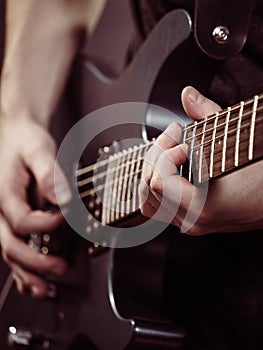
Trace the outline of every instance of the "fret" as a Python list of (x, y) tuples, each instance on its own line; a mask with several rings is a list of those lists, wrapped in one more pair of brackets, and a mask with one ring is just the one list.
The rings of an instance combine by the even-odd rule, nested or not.
[[(183, 144), (186, 143), (187, 131), (187, 127), (184, 127), (183, 132), (183, 137), (182, 142)], [(183, 163), (181, 166), (180, 164), (180, 176), (183, 176), (183, 165), (184, 167)]]
[(105, 186), (103, 198), (102, 220), (102, 224), (106, 225), (107, 224), (110, 222), (110, 201), (111, 195), (110, 190), (112, 169), (113, 169), (112, 165), (114, 157), (115, 156), (110, 155), (108, 159), (109, 159), (109, 161), (108, 166), (106, 171)]
[(211, 179), (213, 176), (214, 157), (215, 143), (216, 137), (217, 125), (219, 113), (217, 112), (215, 115), (215, 117), (213, 129), (211, 145), (210, 156), (210, 171), (209, 175)]
[(200, 148), (199, 161), (198, 178), (198, 182), (201, 183), (202, 183), (203, 164), (204, 147), (205, 137), (207, 121), (206, 118), (203, 123), (202, 134)]
[(135, 145), (131, 154), (131, 163), (130, 170), (128, 176), (127, 196), (128, 200), (126, 202), (126, 213), (129, 214), (133, 210), (131, 206), (132, 201), (133, 197), (132, 188), (133, 181), (135, 169), (135, 165), (139, 164), (138, 163), (138, 160), (136, 164), (136, 161), (139, 157), (138, 152), (139, 148), (136, 144), (136, 147)]
[(193, 131), (191, 137), (191, 143), (189, 157), (189, 170), (188, 181), (191, 182), (192, 180), (192, 176), (193, 158), (194, 151), (195, 139), (197, 127), (198, 122), (196, 120), (194, 123)]
[(115, 209), (116, 207), (115, 214), (115, 220), (117, 220), (120, 218), (121, 204), (122, 191), (123, 191), (125, 179), (124, 176), (124, 172), (127, 164), (126, 160), (127, 156), (127, 151), (125, 150), (119, 155), (120, 162), (118, 166), (118, 177), (116, 173), (116, 180), (118, 183), (118, 185), (116, 191), (116, 198)]
[(234, 164), (236, 168), (239, 164), (239, 155), (240, 137), (241, 129), (242, 119), (244, 107), (244, 101), (241, 101), (240, 103), (240, 107), (238, 119), (237, 128), (236, 136), (235, 153), (235, 160)]
[(225, 172), (226, 157), (227, 145), (228, 134), (229, 120), (231, 111), (231, 107), (228, 107), (227, 112), (225, 123), (224, 136), (223, 142), (222, 157), (222, 164), (221, 171), (224, 172)]
[(121, 153), (119, 152), (118, 152), (115, 157), (116, 158), (114, 167), (113, 178), (113, 183), (111, 196), (110, 201), (110, 222), (111, 222), (115, 221), (116, 217), (116, 207), (118, 199), (117, 198), (118, 179), (120, 170), (121, 157)]
[(123, 188), (121, 198), (121, 217), (124, 217), (127, 212), (127, 208), (124, 207), (127, 206), (127, 202), (129, 202), (128, 192), (129, 176), (129, 175), (131, 172), (132, 161), (134, 164), (134, 160), (132, 158), (132, 154), (133, 150), (131, 147), (128, 149), (127, 158), (125, 164), (125, 170), (123, 176), (124, 177), (123, 182)]
[(252, 113), (251, 122), (250, 133), (249, 142), (249, 146), (248, 159), (251, 160), (253, 159), (253, 153), (254, 141), (255, 125), (257, 109), (258, 101), (258, 96), (257, 94), (254, 98), (253, 108)]
[(143, 147), (145, 147), (145, 145), (141, 144), (140, 146), (139, 144), (138, 157), (133, 178), (133, 191), (132, 196), (133, 194), (132, 201), (132, 212), (134, 212), (138, 209), (137, 207), (138, 197), (137, 199), (138, 193), (138, 180), (139, 172), (141, 168), (141, 159), (144, 157), (145, 153), (143, 153)]

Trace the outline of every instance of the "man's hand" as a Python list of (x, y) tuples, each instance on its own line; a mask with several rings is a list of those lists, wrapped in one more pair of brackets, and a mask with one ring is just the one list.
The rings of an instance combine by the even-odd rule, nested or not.
[[(215, 232), (235, 232), (253, 229), (263, 229), (263, 215), (261, 210), (263, 202), (262, 185), (262, 177), (263, 163), (259, 162), (228, 175), (210, 184), (208, 190), (201, 187), (196, 187), (178, 174), (178, 168), (187, 160), (187, 145), (180, 143), (182, 136), (181, 126), (175, 123), (167, 128), (158, 138), (148, 153), (143, 167), (142, 180), (140, 191), (141, 210), (143, 215), (151, 217), (155, 214), (159, 220), (174, 224), (189, 234), (197, 235)], [(185, 110), (189, 116), (195, 120), (199, 120), (220, 110), (217, 104), (201, 95), (198, 91), (191, 87), (186, 87), (182, 93), (182, 100)]]
[[(62, 259), (52, 256), (45, 256), (27, 246), (24, 239), (33, 233), (50, 231), (56, 228), (61, 221), (62, 217), (60, 213), (51, 213), (40, 210), (33, 210), (28, 200), (28, 191), (33, 179), (41, 196), (53, 205), (57, 205), (54, 183), (54, 171), (56, 152), (56, 147), (52, 138), (46, 130), (34, 121), (22, 119), (15, 122), (3, 117), (0, 122), (0, 164), (2, 164), (0, 175), (0, 238), (3, 257), (11, 269), (19, 291), (22, 293), (29, 289), (36, 298), (46, 296), (47, 288), (46, 282), (38, 275), (47, 273), (61, 276), (67, 269), (66, 263)], [(61, 170), (60, 175), (60, 185), (58, 190), (62, 192), (65, 205), (70, 200), (71, 194), (65, 177)]]

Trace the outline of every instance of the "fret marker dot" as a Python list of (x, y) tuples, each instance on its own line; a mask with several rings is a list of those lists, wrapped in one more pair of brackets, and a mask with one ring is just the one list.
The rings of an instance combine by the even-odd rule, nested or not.
[(94, 228), (97, 229), (99, 225), (99, 223), (98, 222), (94, 222), (93, 225)]
[(90, 234), (92, 230), (91, 226), (87, 226), (86, 231), (87, 234)]
[(95, 205), (94, 201), (90, 201), (88, 205), (89, 209), (93, 209)]

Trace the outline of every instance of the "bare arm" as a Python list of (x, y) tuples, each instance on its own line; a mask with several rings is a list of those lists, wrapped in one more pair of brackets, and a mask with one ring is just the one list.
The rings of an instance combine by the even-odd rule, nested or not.
[(45, 125), (48, 123), (68, 76), (70, 66), (78, 49), (82, 34), (90, 35), (96, 23), (95, 19), (100, 15), (104, 1), (70, 0), (48, 0), (44, 1), (28, 0), (24, 1), (10, 0), (7, 3), (7, 42), (5, 59), (3, 69), (2, 81), (1, 104), (2, 114), (12, 118), (31, 117)]
[[(46, 282), (34, 272), (49, 272), (60, 275), (66, 271), (66, 263), (57, 257), (41, 255), (28, 247), (21, 238), (33, 232), (51, 230), (57, 226), (61, 219), (60, 213), (51, 215), (41, 210), (32, 210), (27, 199), (27, 190), (33, 176), (42, 195), (53, 204), (57, 203), (54, 186), (54, 169), (56, 153), (56, 145), (48, 131), (51, 116), (61, 95), (69, 73), (70, 68), (80, 44), (81, 36), (86, 34), (91, 35), (104, 4), (104, 0), (47, 0), (43, 1), (31, 0), (20, 1), (14, 0), (7, 0), (7, 27), (6, 48), (1, 83), (0, 146), (0, 162), (1, 166), (0, 181), (1, 190), (0, 195), (0, 239), (3, 257), (11, 268), (19, 290), (23, 293), (27, 288), (37, 297), (45, 296), (47, 290)], [(61, 170), (60, 179), (60, 189), (64, 195), (64, 203), (69, 202), (71, 195), (67, 182)]]

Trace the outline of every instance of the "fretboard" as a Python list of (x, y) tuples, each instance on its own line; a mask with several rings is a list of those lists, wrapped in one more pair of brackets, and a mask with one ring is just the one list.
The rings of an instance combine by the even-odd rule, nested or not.
[(263, 157), (262, 137), (263, 135), (263, 94), (248, 100), (244, 102), (243, 101), (203, 120), (186, 126), (184, 130), (184, 141), (189, 145), (189, 161), (190, 165), (189, 170), (188, 179), (195, 183), (201, 183), (221, 176), (238, 169), (243, 166), (247, 165)]
[[(258, 160), (263, 157), (262, 137), (263, 133), (263, 94), (235, 105), (199, 121), (187, 125), (183, 130), (183, 137), (182, 142), (189, 146), (188, 157), (188, 162), (179, 169), (179, 174), (188, 178), (189, 181), (197, 185), (226, 174)], [(138, 212), (139, 204), (138, 186), (140, 181), (143, 162), (146, 153), (153, 143), (149, 142), (137, 145), (108, 156), (103, 160), (92, 166), (77, 170), (79, 192), (81, 197), (86, 203), (89, 211), (88, 220), (90, 224), (86, 230), (91, 231), (98, 223), (93, 221), (93, 216), (105, 225), (112, 225), (131, 217)], [(109, 150), (106, 146), (105, 153)]]

